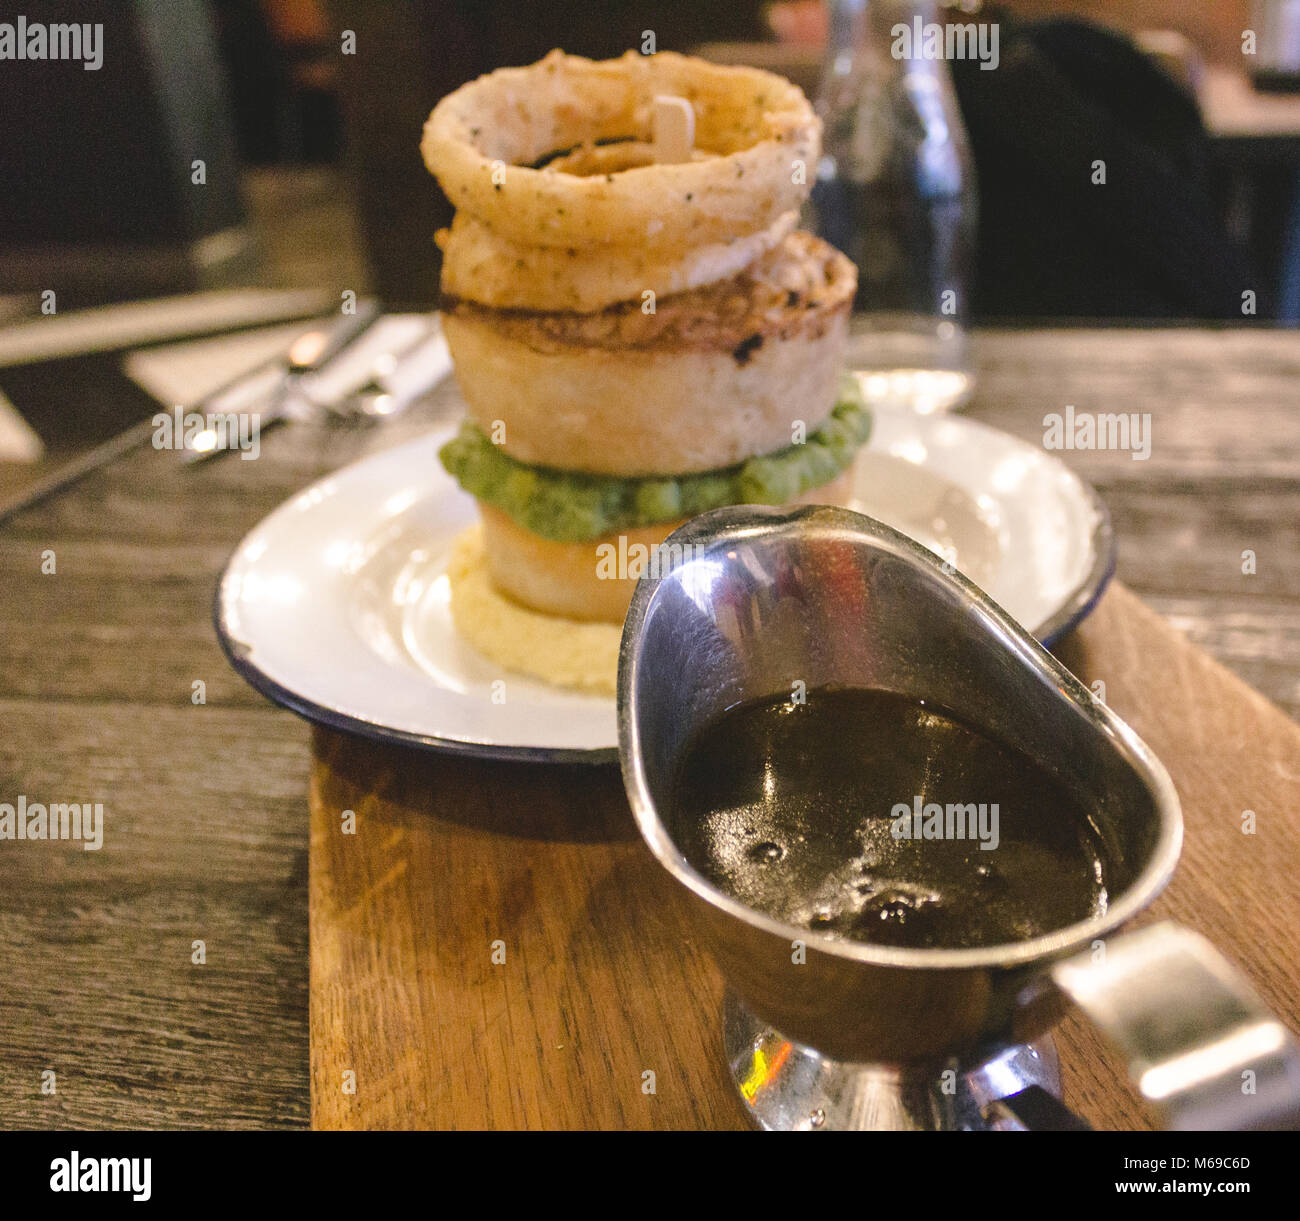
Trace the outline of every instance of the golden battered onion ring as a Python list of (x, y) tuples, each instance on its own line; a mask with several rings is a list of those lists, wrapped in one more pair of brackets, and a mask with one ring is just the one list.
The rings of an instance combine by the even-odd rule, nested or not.
[(766, 229), (728, 242), (698, 246), (679, 254), (653, 247), (619, 246), (591, 249), (526, 246), (507, 240), (465, 212), (458, 212), (450, 230), (440, 235), (443, 250), (442, 289), (446, 294), (495, 308), (594, 313), (621, 302), (644, 300), (645, 291), (661, 297), (697, 288), (733, 277), (777, 245), (794, 229), (798, 214), (791, 210)]
[[(647, 57), (631, 51), (616, 60), (594, 61), (554, 51), (530, 67), (501, 69), (461, 87), (437, 104), (424, 128), (422, 156), (455, 207), (466, 210), (503, 237), (527, 245), (557, 246), (652, 244), (680, 248), (720, 242), (767, 228), (805, 199), (820, 150), (820, 123), (802, 92), (793, 83), (763, 70), (719, 65), (665, 51)], [(620, 139), (650, 140), (653, 97), (668, 94), (690, 99), (696, 114), (696, 147), (708, 156), (687, 163), (647, 165), (601, 175), (581, 176), (559, 170), (529, 168), (557, 150)]]
[[(624, 171), (628, 169), (645, 167), (655, 163), (653, 143), (637, 140), (626, 140), (604, 145), (586, 144), (550, 159), (542, 168), (545, 173), (563, 172), (583, 177)], [(692, 160), (702, 159), (707, 155), (698, 149), (693, 149)]]

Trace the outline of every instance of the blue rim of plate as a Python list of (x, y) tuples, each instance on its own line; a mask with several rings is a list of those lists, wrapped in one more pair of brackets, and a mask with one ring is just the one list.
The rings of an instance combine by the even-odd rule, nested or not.
[[(379, 742), (417, 747), (463, 757), (503, 762), (602, 765), (619, 761), (618, 745), (603, 748), (533, 747), (467, 741), (388, 727), (316, 702), (289, 689), (257, 667), (247, 656), (248, 647), (234, 638), (225, 619), (222, 594), (232, 564), (242, 544), (242, 539), (222, 568), (213, 596), (213, 620), (218, 642), (232, 669), (263, 696), (310, 722)], [(1030, 633), (1048, 650), (1072, 631), (1097, 605), (1114, 575), (1118, 556), (1110, 512), (1094, 488), (1080, 476), (1074, 475), (1098, 514), (1090, 540), (1094, 561), (1085, 577), (1054, 614)], [(988, 428), (973, 419), (965, 422)]]
[(224, 619), (222, 604), (222, 591), (233, 555), (219, 577), (213, 601), (213, 619), (219, 644), (231, 667), (252, 687), (274, 703), (313, 723), (382, 743), (407, 745), (465, 757), (504, 762), (595, 765), (618, 762), (618, 747), (583, 749), (559, 747), (531, 747), (484, 743), (424, 734), (388, 727), (313, 701), (287, 688), (253, 664), (245, 654), (246, 646), (234, 639)]

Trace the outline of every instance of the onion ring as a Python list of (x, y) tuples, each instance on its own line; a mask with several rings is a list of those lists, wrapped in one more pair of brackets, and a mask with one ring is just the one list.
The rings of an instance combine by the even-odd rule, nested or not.
[[(799, 87), (764, 70), (719, 65), (667, 51), (647, 56), (631, 51), (616, 60), (594, 61), (553, 51), (533, 66), (497, 70), (458, 89), (437, 104), (426, 123), (421, 146), (424, 160), (456, 208), (466, 210), (504, 238), (532, 246), (654, 245), (681, 248), (717, 243), (768, 228), (805, 199), (820, 151), (820, 123)], [(653, 97), (664, 94), (686, 97), (696, 110), (696, 146), (707, 156), (681, 164), (653, 164), (588, 177), (532, 165), (556, 151), (625, 138), (648, 141)]]
[[(602, 145), (587, 143), (551, 159), (541, 168), (546, 173), (562, 172), (583, 177), (612, 173), (655, 164), (653, 143), (637, 140), (624, 140)], [(697, 149), (693, 151), (693, 159), (701, 159), (706, 155)]]
[(789, 210), (767, 228), (732, 241), (698, 246), (676, 255), (653, 247), (625, 246), (591, 249), (527, 246), (508, 240), (465, 212), (458, 212), (450, 229), (439, 233), (443, 253), (442, 290), (451, 296), (502, 309), (595, 313), (617, 303), (643, 300), (647, 290), (657, 298), (698, 288), (735, 276), (777, 245), (795, 228), (797, 213)]

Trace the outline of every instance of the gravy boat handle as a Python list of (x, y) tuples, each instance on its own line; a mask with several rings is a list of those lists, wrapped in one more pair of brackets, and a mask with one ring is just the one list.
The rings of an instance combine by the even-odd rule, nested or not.
[(1205, 937), (1167, 920), (1113, 937), (1096, 948), (1056, 963), (1047, 973), (1053, 983), (1124, 1057), (1131, 1082), (1160, 1115), (1164, 1128), (1181, 1131), (1300, 1127), (1300, 1043), (1255, 994), (1242, 975)]

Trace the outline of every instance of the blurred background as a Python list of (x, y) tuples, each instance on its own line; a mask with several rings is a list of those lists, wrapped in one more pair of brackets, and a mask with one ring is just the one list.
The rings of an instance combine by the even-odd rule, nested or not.
[[(435, 303), (439, 259), (431, 237), (451, 213), (418, 156), (420, 126), (437, 99), (480, 72), (537, 59), (553, 46), (600, 58), (638, 47), (652, 30), (658, 50), (695, 50), (721, 61), (758, 63), (789, 75), (826, 105), (826, 46), (831, 20), (823, 0), (654, 0), (653, 4), (554, 0), (525, 7), (505, 0), (121, 0), (63, 4), (34, 0), (19, 7), (28, 20), (104, 22), (103, 68), (7, 61), (0, 67), (5, 185), (0, 201), (0, 321), (33, 308), (33, 294), (55, 289), (60, 308), (236, 284), (374, 292), (389, 305), (425, 307)], [(1141, 318), (1300, 322), (1300, 61), (1300, 0), (1009, 0), (1001, 4), (907, 5), (881, 0), (893, 12), (936, 12), (939, 20), (997, 22), (1001, 44), (996, 72), (969, 61), (948, 65), (972, 164), (964, 215), (973, 246), (963, 294), (963, 321)], [(1107, 195), (1085, 190), (1094, 162), (1106, 162)]]

